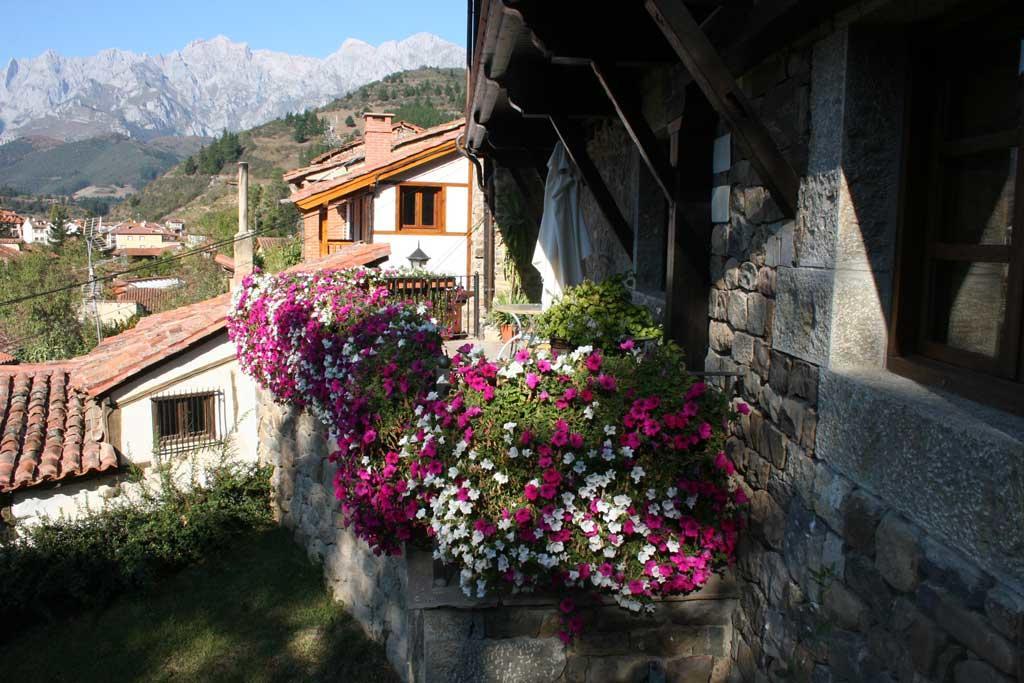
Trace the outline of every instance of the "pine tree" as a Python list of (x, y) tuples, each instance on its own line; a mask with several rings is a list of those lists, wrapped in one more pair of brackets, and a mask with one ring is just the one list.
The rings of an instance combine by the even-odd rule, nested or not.
[(67, 238), (67, 225), (68, 211), (65, 205), (54, 204), (51, 207), (49, 219), (52, 226), (49, 236), (49, 241), (51, 245), (58, 247), (62, 246)]
[(356, 123), (352, 115), (350, 113), (345, 120), (345, 125), (349, 127), (355, 127)]

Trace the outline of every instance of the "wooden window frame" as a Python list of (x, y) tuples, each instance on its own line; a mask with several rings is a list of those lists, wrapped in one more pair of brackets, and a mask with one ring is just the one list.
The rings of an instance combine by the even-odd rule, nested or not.
[[(888, 362), (889, 370), (913, 379), (1013, 413), (1024, 415), (1024, 73), (1017, 73), (1017, 129), (972, 138), (950, 139), (946, 137), (946, 120), (951, 104), (945, 99), (936, 107), (937, 93), (945, 93), (949, 80), (933, 59), (935, 48), (944, 38), (962, 44), (965, 31), (975, 28), (947, 21), (936, 30), (921, 34), (913, 38), (904, 135), (904, 162), (894, 296)], [(1010, 245), (940, 242), (941, 174), (948, 158), (1009, 148), (1017, 147), (1012, 223), (1015, 235)], [(932, 263), (961, 261), (1008, 264), (1006, 308), (999, 353), (994, 359), (929, 339), (930, 307), (932, 292)], [(1012, 23), (1005, 25), (990, 24), (995, 32), (1021, 32), (1024, 26)]]
[[(446, 233), (446, 185), (439, 183), (415, 182), (404, 182), (396, 185), (396, 232), (404, 234), (434, 235)], [(418, 189), (432, 189), (437, 191), (437, 198), (434, 204), (434, 225), (405, 224), (402, 220), (403, 194), (404, 190), (415, 190)], [(421, 200), (422, 194), (417, 194), (414, 212), (416, 216), (421, 216)]]

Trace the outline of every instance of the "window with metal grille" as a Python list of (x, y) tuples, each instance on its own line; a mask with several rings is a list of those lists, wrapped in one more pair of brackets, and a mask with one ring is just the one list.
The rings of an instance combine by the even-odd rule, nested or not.
[(913, 377), (1018, 412), (1024, 412), (1024, 241), (1019, 233), (1024, 217), (1024, 42), (1020, 10), (1015, 15), (979, 23), (944, 26), (924, 39), (913, 72), (906, 213), (897, 304), (897, 353), (889, 366)]
[(190, 449), (218, 440), (222, 435), (219, 406), (222, 393), (217, 391), (204, 391), (152, 398), (152, 405), (155, 440), (161, 452), (170, 452)]

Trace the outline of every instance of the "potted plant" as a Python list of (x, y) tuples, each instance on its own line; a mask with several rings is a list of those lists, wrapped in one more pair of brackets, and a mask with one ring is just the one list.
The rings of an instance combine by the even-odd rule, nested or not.
[(498, 293), (494, 299), (494, 304), (488, 314), (487, 319), (488, 324), (498, 328), (503, 343), (512, 339), (516, 332), (515, 318), (509, 313), (494, 309), (498, 306), (503, 305), (524, 304), (529, 303), (527, 297), (522, 293), (516, 290)]
[(661, 330), (646, 307), (632, 303), (630, 292), (622, 275), (615, 275), (599, 283), (588, 280), (566, 290), (561, 298), (536, 319), (536, 328), (538, 333), (549, 338), (553, 353), (562, 353), (584, 345), (588, 345), (614, 352), (625, 339), (632, 339), (637, 341), (656, 339), (661, 336)]

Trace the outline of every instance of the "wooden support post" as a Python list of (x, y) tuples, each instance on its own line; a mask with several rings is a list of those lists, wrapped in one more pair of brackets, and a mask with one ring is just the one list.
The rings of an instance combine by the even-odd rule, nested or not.
[(722, 59), (683, 2), (679, 0), (646, 0), (646, 8), (695, 81), (714, 108), (725, 120), (749, 156), (751, 162), (769, 189), (773, 198), (787, 216), (795, 217), (797, 208), (799, 177), (781, 153), (765, 127), (753, 112), (751, 106)]
[(602, 213), (608, 221), (631, 261), (634, 253), (633, 232), (600, 174), (587, 152), (583, 138), (577, 127), (563, 117), (551, 116), (550, 121), (555, 131), (581, 175), (584, 182), (594, 197)]
[(648, 168), (669, 202), (673, 201), (673, 181), (674, 173), (669, 166), (665, 155), (660, 148), (656, 137), (646, 121), (636, 100), (630, 97), (630, 90), (613, 67), (609, 67), (596, 62), (591, 62), (592, 68), (600, 84), (611, 103), (624, 127), (637, 149), (642, 160)]

